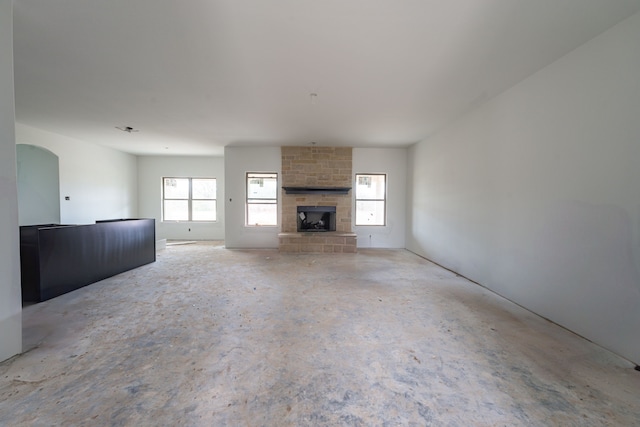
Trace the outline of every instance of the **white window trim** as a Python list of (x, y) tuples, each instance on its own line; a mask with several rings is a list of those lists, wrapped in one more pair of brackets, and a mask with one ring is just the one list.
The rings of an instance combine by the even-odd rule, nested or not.
[[(216, 197), (218, 193), (217, 188), (217, 178), (211, 177), (188, 177), (166, 176), (162, 178), (162, 205), (161, 209), (162, 218), (162, 222), (171, 223), (183, 223), (187, 222), (200, 223), (214, 223), (218, 222), (218, 201), (217, 197), (213, 199), (193, 199), (192, 194), (192, 179), (202, 179), (215, 180), (216, 188)], [(164, 190), (165, 186), (165, 179), (188, 179), (189, 183), (189, 192), (188, 199), (179, 199), (165, 198)], [(165, 219), (165, 200), (187, 200), (188, 204), (188, 220), (169, 220)], [(195, 201), (214, 201), (216, 208), (216, 220), (192, 220), (192, 202)]]
[[(388, 174), (384, 173), (363, 173), (356, 173), (355, 176), (354, 206), (354, 219), (353, 217), (354, 226), (359, 227), (385, 227), (387, 224), (387, 200), (388, 178)], [(364, 199), (358, 198), (357, 189), (358, 177), (361, 175), (368, 175), (372, 176), (376, 175), (380, 176), (384, 176), (385, 189), (383, 199)], [(357, 224), (357, 201), (382, 201), (384, 204), (384, 209), (383, 224)]]
[[(259, 172), (255, 171), (245, 172), (245, 227), (250, 228), (274, 228), (279, 227), (279, 216), (278, 214), (280, 206), (278, 186), (279, 178), (278, 172), (267, 172), (263, 171)], [(266, 225), (260, 224), (249, 224), (248, 219), (249, 215), (248, 211), (249, 207), (249, 200), (275, 200), (275, 203), (268, 203), (271, 204), (275, 204), (276, 208), (276, 219), (275, 224), (270, 224)], [(266, 199), (262, 198), (249, 198), (249, 175), (275, 175), (276, 183), (276, 194), (275, 198), (270, 198)], [(257, 205), (261, 203), (251, 203)]]

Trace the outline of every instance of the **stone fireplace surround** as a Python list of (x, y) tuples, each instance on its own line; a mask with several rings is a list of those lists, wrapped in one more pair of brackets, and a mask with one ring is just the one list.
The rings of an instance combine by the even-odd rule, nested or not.
[[(281, 233), (279, 233), (279, 251), (284, 252), (337, 253), (355, 253), (357, 245), (356, 234), (352, 232), (352, 204), (350, 191), (343, 190), (352, 186), (352, 147), (281, 147), (282, 167), (282, 188), (295, 188), (295, 191), (282, 191), (281, 196), (282, 204)], [(298, 206), (336, 206), (336, 231), (318, 232), (298, 232)]]

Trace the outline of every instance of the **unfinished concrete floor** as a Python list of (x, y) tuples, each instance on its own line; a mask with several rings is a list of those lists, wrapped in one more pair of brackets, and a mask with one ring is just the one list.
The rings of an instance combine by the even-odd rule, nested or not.
[(358, 254), (304, 255), (282, 254), (272, 250), (230, 251), (213, 242), (173, 246), (158, 252), (157, 262), (23, 310), (25, 353), (0, 365), (0, 425), (5, 426), (121, 426), (397, 426), (567, 426), (640, 425), (640, 375), (630, 363), (425, 260), (403, 250), (362, 250)]

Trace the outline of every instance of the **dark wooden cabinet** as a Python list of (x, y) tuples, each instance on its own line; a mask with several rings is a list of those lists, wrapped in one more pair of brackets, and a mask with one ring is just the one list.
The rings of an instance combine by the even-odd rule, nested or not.
[(22, 295), (23, 302), (41, 302), (120, 273), (156, 261), (155, 240), (155, 219), (120, 219), (99, 221), (95, 224), (81, 225), (58, 225), (54, 224), (27, 226), (20, 227), (20, 244)]

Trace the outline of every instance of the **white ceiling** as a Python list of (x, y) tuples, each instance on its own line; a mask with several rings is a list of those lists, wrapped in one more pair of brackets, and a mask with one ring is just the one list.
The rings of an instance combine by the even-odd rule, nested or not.
[[(377, 147), (405, 146), (424, 139), (453, 119), (504, 90), (627, 17), (640, 10), (640, 0), (166, 0), (14, 0), (14, 44), (17, 122), (134, 154), (221, 155), (225, 145), (304, 145), (309, 144)], [(114, 127), (130, 126), (140, 131), (128, 134)], [(317, 93), (317, 102), (312, 103), (309, 93)]]

